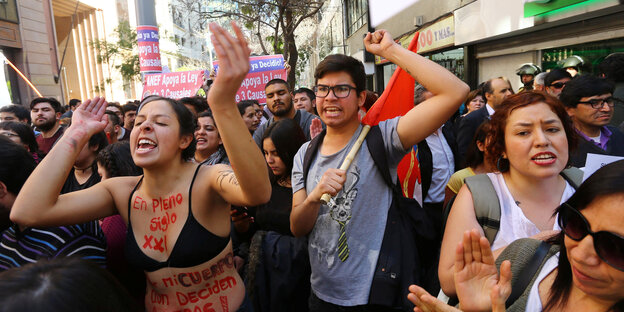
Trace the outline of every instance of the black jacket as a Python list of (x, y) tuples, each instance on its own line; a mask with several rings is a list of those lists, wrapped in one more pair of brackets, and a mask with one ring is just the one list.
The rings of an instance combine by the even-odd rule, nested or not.
[(576, 150), (573, 151), (570, 155), (570, 163), (572, 166), (580, 168), (585, 166), (587, 154), (590, 153), (614, 156), (624, 156), (624, 133), (617, 128), (612, 126), (606, 126), (612, 133), (607, 144), (607, 148), (605, 151), (592, 141), (589, 141), (579, 135), (579, 144)]
[(458, 155), (459, 161), (455, 161), (460, 165), (454, 169), (459, 170), (465, 168), (465, 154), (473, 139), (477, 128), (485, 121), (489, 119), (489, 114), (487, 110), (487, 106), (485, 105), (477, 110), (467, 115), (461, 119), (457, 132), (457, 141)]
[[(432, 178), (433, 162), (431, 150), (425, 140), (418, 143), (418, 156), (422, 186), (422, 191), (423, 201), (426, 197), (431, 184)], [(453, 172), (459, 168), (459, 160), (458, 149), (452, 122), (447, 121), (442, 128), (442, 132), (447, 143), (450, 147), (454, 158), (454, 168), (450, 168)]]

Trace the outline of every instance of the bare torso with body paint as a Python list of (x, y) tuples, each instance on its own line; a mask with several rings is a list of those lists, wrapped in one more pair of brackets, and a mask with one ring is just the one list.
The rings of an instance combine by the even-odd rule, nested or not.
[[(184, 311), (217, 312), (236, 311), (242, 303), (245, 293), (244, 285), (234, 266), (232, 246), (230, 239), (229, 206), (216, 192), (210, 192), (205, 178), (214, 168), (202, 167), (194, 180), (193, 177), (197, 165), (185, 166), (190, 169), (180, 174), (180, 182), (175, 184), (177, 188), (165, 196), (149, 196), (144, 182), (137, 181), (139, 185), (135, 192), (129, 195), (129, 232), (127, 254), (130, 262), (146, 270), (147, 284), (145, 302), (147, 311)], [(189, 237), (188, 231), (192, 227), (202, 235)], [(218, 174), (226, 179), (231, 173), (221, 170)], [(191, 194), (191, 210), (189, 210), (189, 189), (193, 180)], [(197, 259), (204, 259), (198, 264)]]

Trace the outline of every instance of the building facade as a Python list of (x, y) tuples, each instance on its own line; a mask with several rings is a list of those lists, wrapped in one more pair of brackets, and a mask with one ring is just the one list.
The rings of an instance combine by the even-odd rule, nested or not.
[[(522, 85), (516, 71), (523, 63), (534, 63), (546, 70), (561, 66), (563, 61), (574, 54), (584, 59), (583, 73), (595, 73), (597, 64), (612, 52), (624, 52), (624, 5), (618, 0), (581, 0), (559, 1), (511, 0), (502, 2), (497, 0), (419, 0), (376, 28), (388, 30), (398, 42), (407, 47), (415, 33), (419, 33), (418, 52), (443, 66), (475, 88), (480, 83), (492, 77), (504, 76), (510, 79), (515, 91)], [(379, 92), (383, 90), (396, 66), (379, 57), (372, 61), (366, 56), (362, 39), (369, 30), (367, 20), (368, 0), (341, 0), (344, 19), (344, 53), (367, 62), (368, 88)]]

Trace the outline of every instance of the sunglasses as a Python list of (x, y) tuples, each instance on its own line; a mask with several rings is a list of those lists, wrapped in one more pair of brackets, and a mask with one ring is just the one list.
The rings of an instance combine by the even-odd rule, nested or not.
[(559, 83), (554, 83), (549, 86), (553, 87), (557, 89), (560, 89), (564, 87), (566, 83), (562, 82), (557, 82)]
[(558, 222), (566, 236), (575, 241), (580, 241), (588, 235), (592, 236), (594, 244), (594, 248), (598, 256), (609, 265), (620, 271), (624, 271), (624, 237), (614, 233), (606, 231), (593, 232), (587, 219), (576, 209), (565, 203), (560, 206)]

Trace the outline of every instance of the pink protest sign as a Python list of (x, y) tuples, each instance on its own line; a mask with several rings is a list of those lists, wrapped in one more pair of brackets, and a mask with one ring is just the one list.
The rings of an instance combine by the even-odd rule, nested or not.
[(161, 72), (162, 70), (159, 48), (159, 39), (158, 28), (154, 26), (137, 26), (137, 40), (139, 53), (140, 71), (143, 72)]
[(175, 72), (162, 74), (155, 74), (145, 75), (143, 94), (142, 99), (150, 95), (157, 95), (170, 98), (179, 99), (183, 97), (188, 97), (196, 95), (203, 82), (204, 70), (198, 70), (194, 71)]
[[(236, 95), (236, 102), (244, 100), (257, 100), (261, 104), (266, 104), (266, 96), (264, 91), (264, 87), (266, 83), (273, 79), (279, 78), (285, 80), (287, 79), (286, 71), (284, 68), (284, 60), (282, 55), (271, 55), (267, 56), (250, 57), (250, 71), (242, 83)], [(213, 63), (213, 67), (218, 76), (218, 60)]]

